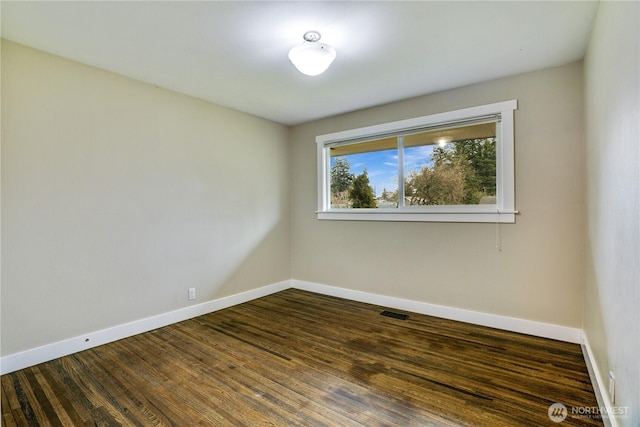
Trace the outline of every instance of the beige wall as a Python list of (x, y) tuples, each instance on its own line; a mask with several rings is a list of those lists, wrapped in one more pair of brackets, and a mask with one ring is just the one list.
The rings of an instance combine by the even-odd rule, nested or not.
[[(2, 41), (2, 354), (6, 355), (108, 327), (289, 279), (290, 271), (288, 129), (284, 126), (187, 97), (8, 42)], [(197, 287), (198, 299), (187, 301), (187, 288)]]
[[(293, 128), (291, 134), (292, 208), (292, 275), (295, 279), (413, 300), (572, 327), (581, 327), (582, 309), (584, 209), (582, 91), (582, 62), (443, 92), (301, 125)], [(502, 251), (496, 249), (497, 226), (493, 224), (350, 222), (316, 220), (316, 135), (506, 100), (517, 99), (520, 107), (515, 114), (516, 207), (522, 212), (514, 224), (501, 225)]]
[(601, 2), (585, 62), (585, 108), (587, 163), (587, 206), (586, 277), (584, 330), (595, 356), (602, 382), (607, 388), (609, 371), (613, 371), (617, 381), (615, 406), (630, 407), (628, 418), (619, 420), (622, 426), (640, 426), (640, 130), (640, 32), (640, 7), (638, 2)]
[[(2, 41), (2, 291), (2, 356), (190, 305), (186, 297), (188, 287), (197, 287), (199, 303), (290, 278), (443, 305), (585, 329), (605, 385), (609, 369), (617, 375), (617, 405), (631, 407), (631, 415), (622, 425), (640, 424), (640, 316), (640, 251), (638, 3), (602, 2), (584, 66), (578, 63), (425, 96), (288, 128), (8, 42)], [(510, 99), (516, 99), (516, 207), (522, 212), (514, 225), (500, 225), (502, 251), (496, 251), (496, 224), (349, 222), (316, 220), (316, 135)]]

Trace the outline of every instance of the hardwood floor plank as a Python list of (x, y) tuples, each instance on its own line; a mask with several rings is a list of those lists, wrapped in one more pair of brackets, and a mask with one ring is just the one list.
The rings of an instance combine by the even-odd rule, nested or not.
[[(10, 403), (10, 390), (1, 393), (1, 401), (0, 403), (2, 411), (2, 420), (3, 420), (0, 424), (4, 423), (5, 424), (18, 424), (14, 417), (14, 410), (16, 406)], [(4, 381), (2, 381), (2, 388), (4, 391)]]
[[(71, 356), (58, 359), (51, 362), (53, 373), (56, 377), (58, 384), (63, 385), (66, 391), (64, 393), (69, 399), (80, 414), (86, 425), (92, 425), (105, 426), (112, 425), (116, 422), (112, 416), (111, 417), (99, 398), (95, 395), (95, 389), (88, 385), (88, 379), (101, 378), (91, 372), (77, 354)], [(89, 353), (81, 353), (82, 356), (89, 356)], [(90, 368), (95, 369), (95, 365)]]
[(54, 391), (59, 398), (64, 399), (64, 404), (68, 412), (76, 412), (78, 419), (74, 425), (88, 426), (99, 425), (104, 425), (105, 420), (99, 419), (96, 408), (87, 397), (83, 390), (78, 383), (79, 379), (76, 371), (71, 364), (72, 358), (61, 358), (50, 362), (50, 369), (43, 370), (43, 374), (48, 375), (48, 379), (49, 383), (61, 388)]
[[(235, 380), (241, 382), (242, 386), (251, 390), (251, 393), (260, 398), (267, 398), (272, 401), (281, 401), (280, 405), (286, 408), (289, 413), (295, 414), (305, 408), (305, 414), (309, 412), (307, 407), (311, 404), (306, 397), (300, 395), (291, 389), (282, 387), (280, 384), (273, 380), (272, 375), (259, 374), (250, 361), (243, 362), (238, 366), (238, 358), (229, 358), (223, 359), (224, 353), (215, 357), (203, 350), (209, 347), (197, 346), (193, 351), (193, 355), (198, 360), (215, 360), (216, 365), (220, 365), (227, 366), (234, 373), (242, 372), (242, 375), (237, 376)], [(185, 337), (181, 336), (180, 331), (175, 329), (170, 332), (173, 334), (171, 341), (181, 346), (188, 345), (189, 341), (185, 341)], [(316, 413), (315, 416), (319, 417), (318, 422), (310, 425), (327, 425), (328, 420), (324, 420), (321, 413)], [(277, 365), (277, 369), (284, 372), (290, 372), (290, 366)], [(274, 364), (270, 363), (268, 367), (272, 368)], [(315, 420), (308, 420), (310, 423)]]
[[(205, 390), (211, 387), (211, 383), (215, 383), (215, 378), (224, 378), (224, 382), (218, 384), (210, 390), (214, 395), (218, 394), (219, 396), (216, 407), (219, 409), (225, 406), (231, 406), (243, 404), (253, 408), (253, 412), (257, 413), (264, 412), (259, 410), (250, 400), (254, 399), (255, 390), (248, 389), (246, 385), (237, 375), (241, 370), (231, 362), (227, 370), (226, 366), (219, 369), (208, 369), (203, 371), (202, 357), (194, 357), (192, 352), (187, 349), (179, 359), (174, 359), (175, 366), (171, 369), (182, 366), (189, 367), (184, 371), (187, 374), (192, 371), (199, 375), (187, 380), (195, 386), (192, 390)], [(160, 341), (151, 344), (157, 348), (165, 342), (163, 337), (157, 337)], [(227, 414), (228, 419), (237, 425), (240, 421)], [(206, 376), (207, 380), (200, 383), (201, 379), (198, 376)], [(173, 337), (169, 342), (173, 343), (177, 340)], [(181, 344), (180, 348), (185, 349)], [(239, 394), (238, 391), (244, 391)], [(196, 348), (200, 346), (199, 343)]]
[(17, 390), (21, 408), (23, 408), (25, 416), (29, 425), (38, 424), (43, 425), (58, 426), (62, 425), (56, 413), (51, 410), (51, 404), (47, 401), (46, 397), (38, 385), (34, 378), (33, 369), (19, 371), (16, 375), (17, 384), (20, 384)]
[[(98, 351), (92, 352), (90, 361), (93, 368), (99, 369), (99, 377), (104, 384), (110, 384), (104, 388), (114, 393), (101, 391), (100, 395), (105, 397), (100, 406), (105, 408), (112, 417), (119, 422), (129, 425), (177, 425), (171, 420), (178, 416), (171, 409), (164, 406), (158, 407), (151, 400), (159, 388), (153, 382), (145, 383), (142, 388), (136, 387), (135, 376), (143, 374), (144, 370), (135, 368), (130, 358), (118, 358), (110, 351)], [(116, 349), (120, 343), (116, 342), (109, 350)], [(120, 414), (122, 419), (117, 418)]]
[[(246, 426), (506, 426), (553, 425), (546, 414), (550, 404), (560, 402), (569, 407), (597, 406), (580, 346), (411, 313), (407, 321), (381, 316), (382, 307), (292, 289), (2, 376), (3, 425), (98, 425), (181, 426), (185, 425)], [(563, 426), (603, 426), (600, 420), (568, 416)]]
[[(51, 404), (51, 410), (57, 415), (60, 420), (61, 425), (70, 426), (81, 426), (83, 422), (61, 389), (59, 389), (56, 381), (47, 381), (53, 379), (51, 375), (52, 370), (47, 369), (43, 369), (39, 366), (35, 366), (33, 370), (35, 379), (37, 382), (38, 386), (43, 392), (47, 399)], [(57, 389), (52, 389), (51, 384)]]

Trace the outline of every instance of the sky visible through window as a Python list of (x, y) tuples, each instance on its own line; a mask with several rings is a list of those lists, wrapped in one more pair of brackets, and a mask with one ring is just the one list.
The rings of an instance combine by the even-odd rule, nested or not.
[[(366, 168), (370, 183), (374, 190), (376, 197), (379, 197), (385, 188), (388, 192), (396, 191), (398, 187), (398, 152), (397, 149), (351, 154), (340, 156), (338, 158), (346, 158), (350, 166), (350, 171), (355, 177), (362, 173), (364, 168)], [(424, 165), (432, 166), (431, 156), (435, 145), (421, 145), (423, 146), (408, 147), (404, 149), (405, 176), (412, 170), (420, 171)], [(330, 166), (333, 167), (336, 157), (332, 157)]]

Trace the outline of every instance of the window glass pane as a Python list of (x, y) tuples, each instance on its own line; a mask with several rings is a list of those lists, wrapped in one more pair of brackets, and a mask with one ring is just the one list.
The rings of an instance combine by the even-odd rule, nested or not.
[(467, 126), (408, 134), (403, 138), (404, 152), (404, 189), (406, 206), (427, 205), (472, 205), (496, 203), (496, 123), (492, 122)]
[(384, 208), (397, 208), (398, 186), (398, 160), (397, 137), (378, 139), (364, 142), (333, 147), (329, 148), (330, 168), (331, 209)]
[(317, 136), (318, 170), (317, 219), (324, 220), (478, 222), (513, 223), (517, 214), (515, 207), (514, 158), (514, 112), (517, 108), (517, 100), (501, 102), (326, 134)]

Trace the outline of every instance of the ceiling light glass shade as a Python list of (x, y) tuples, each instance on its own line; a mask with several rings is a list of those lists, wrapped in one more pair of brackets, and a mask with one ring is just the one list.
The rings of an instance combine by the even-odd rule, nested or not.
[(318, 42), (320, 35), (316, 32), (309, 32), (304, 35), (305, 42), (302, 45), (296, 46), (290, 50), (288, 55), (289, 59), (298, 70), (305, 75), (314, 76), (318, 75), (327, 70), (336, 57), (336, 51), (331, 46)]

